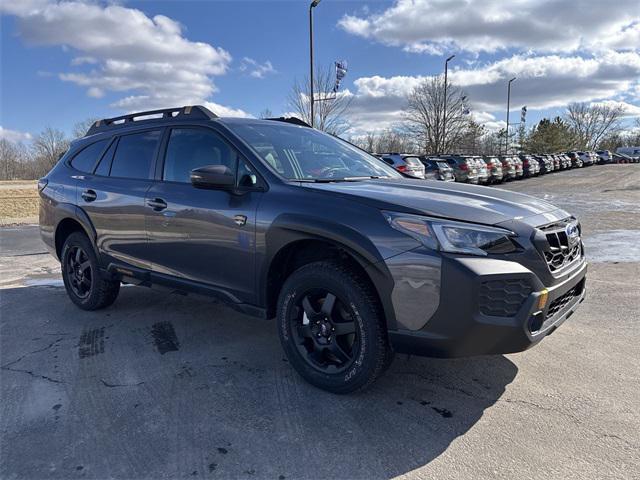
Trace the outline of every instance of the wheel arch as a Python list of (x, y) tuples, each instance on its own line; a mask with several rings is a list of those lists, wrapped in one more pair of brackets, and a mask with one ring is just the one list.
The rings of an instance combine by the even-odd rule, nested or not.
[(395, 325), (395, 317), (391, 301), (391, 293), (393, 286), (393, 280), (380, 254), (369, 238), (357, 231), (347, 226), (322, 219), (304, 216), (283, 215), (274, 221), (266, 235), (266, 253), (263, 267), (259, 273), (260, 297), (260, 304), (265, 307), (267, 318), (274, 318), (278, 296), (285, 280), (293, 271), (306, 264), (316, 261), (331, 259), (349, 263), (372, 288), (384, 313), (388, 326)]
[(54, 237), (56, 255), (59, 260), (61, 259), (62, 248), (66, 239), (72, 233), (78, 231), (83, 232), (89, 239), (97, 257), (98, 253), (95, 242), (96, 238), (96, 232), (89, 218), (85, 212), (76, 206), (70, 205), (59, 206), (59, 209), (62, 214), (60, 220), (57, 222)]

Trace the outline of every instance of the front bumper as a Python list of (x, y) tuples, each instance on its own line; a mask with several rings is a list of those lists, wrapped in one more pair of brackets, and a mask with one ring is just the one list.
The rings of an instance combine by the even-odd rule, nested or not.
[[(518, 263), (493, 258), (443, 255), (439, 265), (430, 257), (422, 267), (407, 268), (408, 263), (416, 260), (415, 253), (408, 253), (404, 261), (401, 255), (387, 261), (395, 281), (394, 293), (392, 299), (396, 315), (396, 327), (388, 332), (393, 349), (398, 352), (425, 356), (458, 357), (488, 354), (502, 354), (523, 351), (538, 343), (571, 316), (585, 297), (586, 262), (582, 263), (571, 276), (552, 286), (545, 286), (533, 272)], [(540, 298), (546, 288), (548, 297), (543, 309), (539, 308)], [(410, 309), (402, 304), (412, 298)], [(393, 267), (404, 263), (404, 268), (398, 269)], [(440, 266), (439, 279), (434, 272)]]

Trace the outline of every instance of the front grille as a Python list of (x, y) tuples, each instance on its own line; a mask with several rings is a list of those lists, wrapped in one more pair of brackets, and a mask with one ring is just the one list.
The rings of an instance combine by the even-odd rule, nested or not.
[(584, 287), (584, 281), (581, 282), (559, 297), (552, 302), (549, 307), (547, 314), (547, 318), (552, 318), (575, 298), (581, 295)]
[(487, 315), (505, 317), (514, 317), (525, 301), (532, 292), (532, 288), (526, 280), (494, 280), (481, 283), (479, 298), (479, 308), (481, 313)]
[[(546, 240), (546, 244), (543, 250), (544, 256), (549, 269), (553, 273), (557, 273), (582, 258), (584, 254), (582, 242), (580, 238), (581, 230), (580, 226), (572, 217), (558, 222), (538, 228), (545, 233)], [(573, 239), (569, 237), (566, 230), (568, 226), (574, 224), (578, 230), (578, 236)]]

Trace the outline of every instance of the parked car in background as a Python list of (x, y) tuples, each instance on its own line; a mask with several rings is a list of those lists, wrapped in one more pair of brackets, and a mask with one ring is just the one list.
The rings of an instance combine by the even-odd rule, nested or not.
[(613, 161), (616, 163), (640, 163), (640, 157), (634, 157), (621, 153), (616, 153), (612, 154), (613, 157)]
[(432, 179), (444, 181), (455, 181), (455, 177), (453, 169), (449, 166), (447, 162), (439, 158), (423, 157), (425, 156), (419, 158), (425, 167), (425, 179)]
[(508, 181), (512, 180), (516, 178), (516, 170), (515, 165), (512, 158), (507, 156), (499, 156), (498, 158), (502, 164), (503, 174), (503, 180)]
[(425, 168), (419, 157), (420, 156), (410, 154), (390, 153), (378, 153), (376, 156), (389, 165), (398, 171), (414, 178), (423, 179), (425, 178)]
[(640, 146), (633, 146), (631, 147), (619, 147), (616, 149), (616, 153), (627, 156), (627, 157), (636, 158), (640, 158)]
[(563, 169), (571, 169), (572, 167), (572, 162), (570, 158), (564, 153), (560, 153), (559, 155), (562, 163)]
[(522, 161), (523, 167), (523, 177), (530, 177), (538, 175), (540, 171), (540, 167), (538, 162), (530, 155), (520, 154), (518, 158)]
[(552, 154), (550, 155), (549, 155), (554, 163), (554, 171), (558, 171), (562, 170), (562, 163), (560, 159), (557, 155)]
[(548, 156), (539, 154), (531, 156), (538, 162), (540, 174), (547, 174), (553, 172), (553, 162)]
[(576, 151), (571, 151), (566, 154), (569, 158), (571, 162), (573, 168), (579, 168), (583, 167), (583, 162), (581, 158)]
[(590, 166), (597, 162), (597, 158), (598, 158), (596, 154), (592, 152), (578, 151), (580, 152), (577, 152), (583, 162), (584, 167), (585, 166)]
[(478, 168), (476, 162), (471, 156), (455, 155), (447, 155), (445, 156), (438, 157), (446, 162), (453, 170), (456, 182), (460, 182), (478, 184)]
[(484, 185), (489, 184), (490, 178), (486, 163), (484, 161), (481, 157), (477, 156), (473, 156), (471, 161), (475, 162), (478, 172), (478, 183)]
[(489, 177), (488, 180), (489, 183), (501, 183), (503, 180), (503, 172), (502, 165), (498, 158), (494, 156), (483, 156), (482, 159), (486, 166)]
[(601, 164), (607, 164), (612, 162), (613, 158), (612, 153), (608, 150), (599, 150), (601, 151), (596, 151), (596, 155), (597, 154), (599, 158), (598, 163)]
[(509, 158), (513, 159), (512, 160), (514, 164), (516, 172), (516, 179), (520, 179), (523, 178), (524, 174), (524, 169), (522, 161), (519, 157), (515, 156)]

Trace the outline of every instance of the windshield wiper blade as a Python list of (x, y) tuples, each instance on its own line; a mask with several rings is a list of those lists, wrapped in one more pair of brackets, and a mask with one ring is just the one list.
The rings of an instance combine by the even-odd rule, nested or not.
[(324, 183), (347, 182), (351, 182), (364, 180), (375, 179), (387, 179), (391, 177), (385, 176), (355, 176), (353, 177), (331, 178), (313, 178), (295, 179), (291, 179), (291, 181), (310, 183)]
[(344, 177), (343, 180), (348, 181), (368, 180), (369, 179), (387, 179), (391, 177), (385, 176), (355, 176), (353, 177)]
[(294, 182), (313, 183), (330, 183), (344, 181), (343, 179), (336, 179), (326, 178), (312, 179), (307, 178), (303, 179), (289, 179)]

